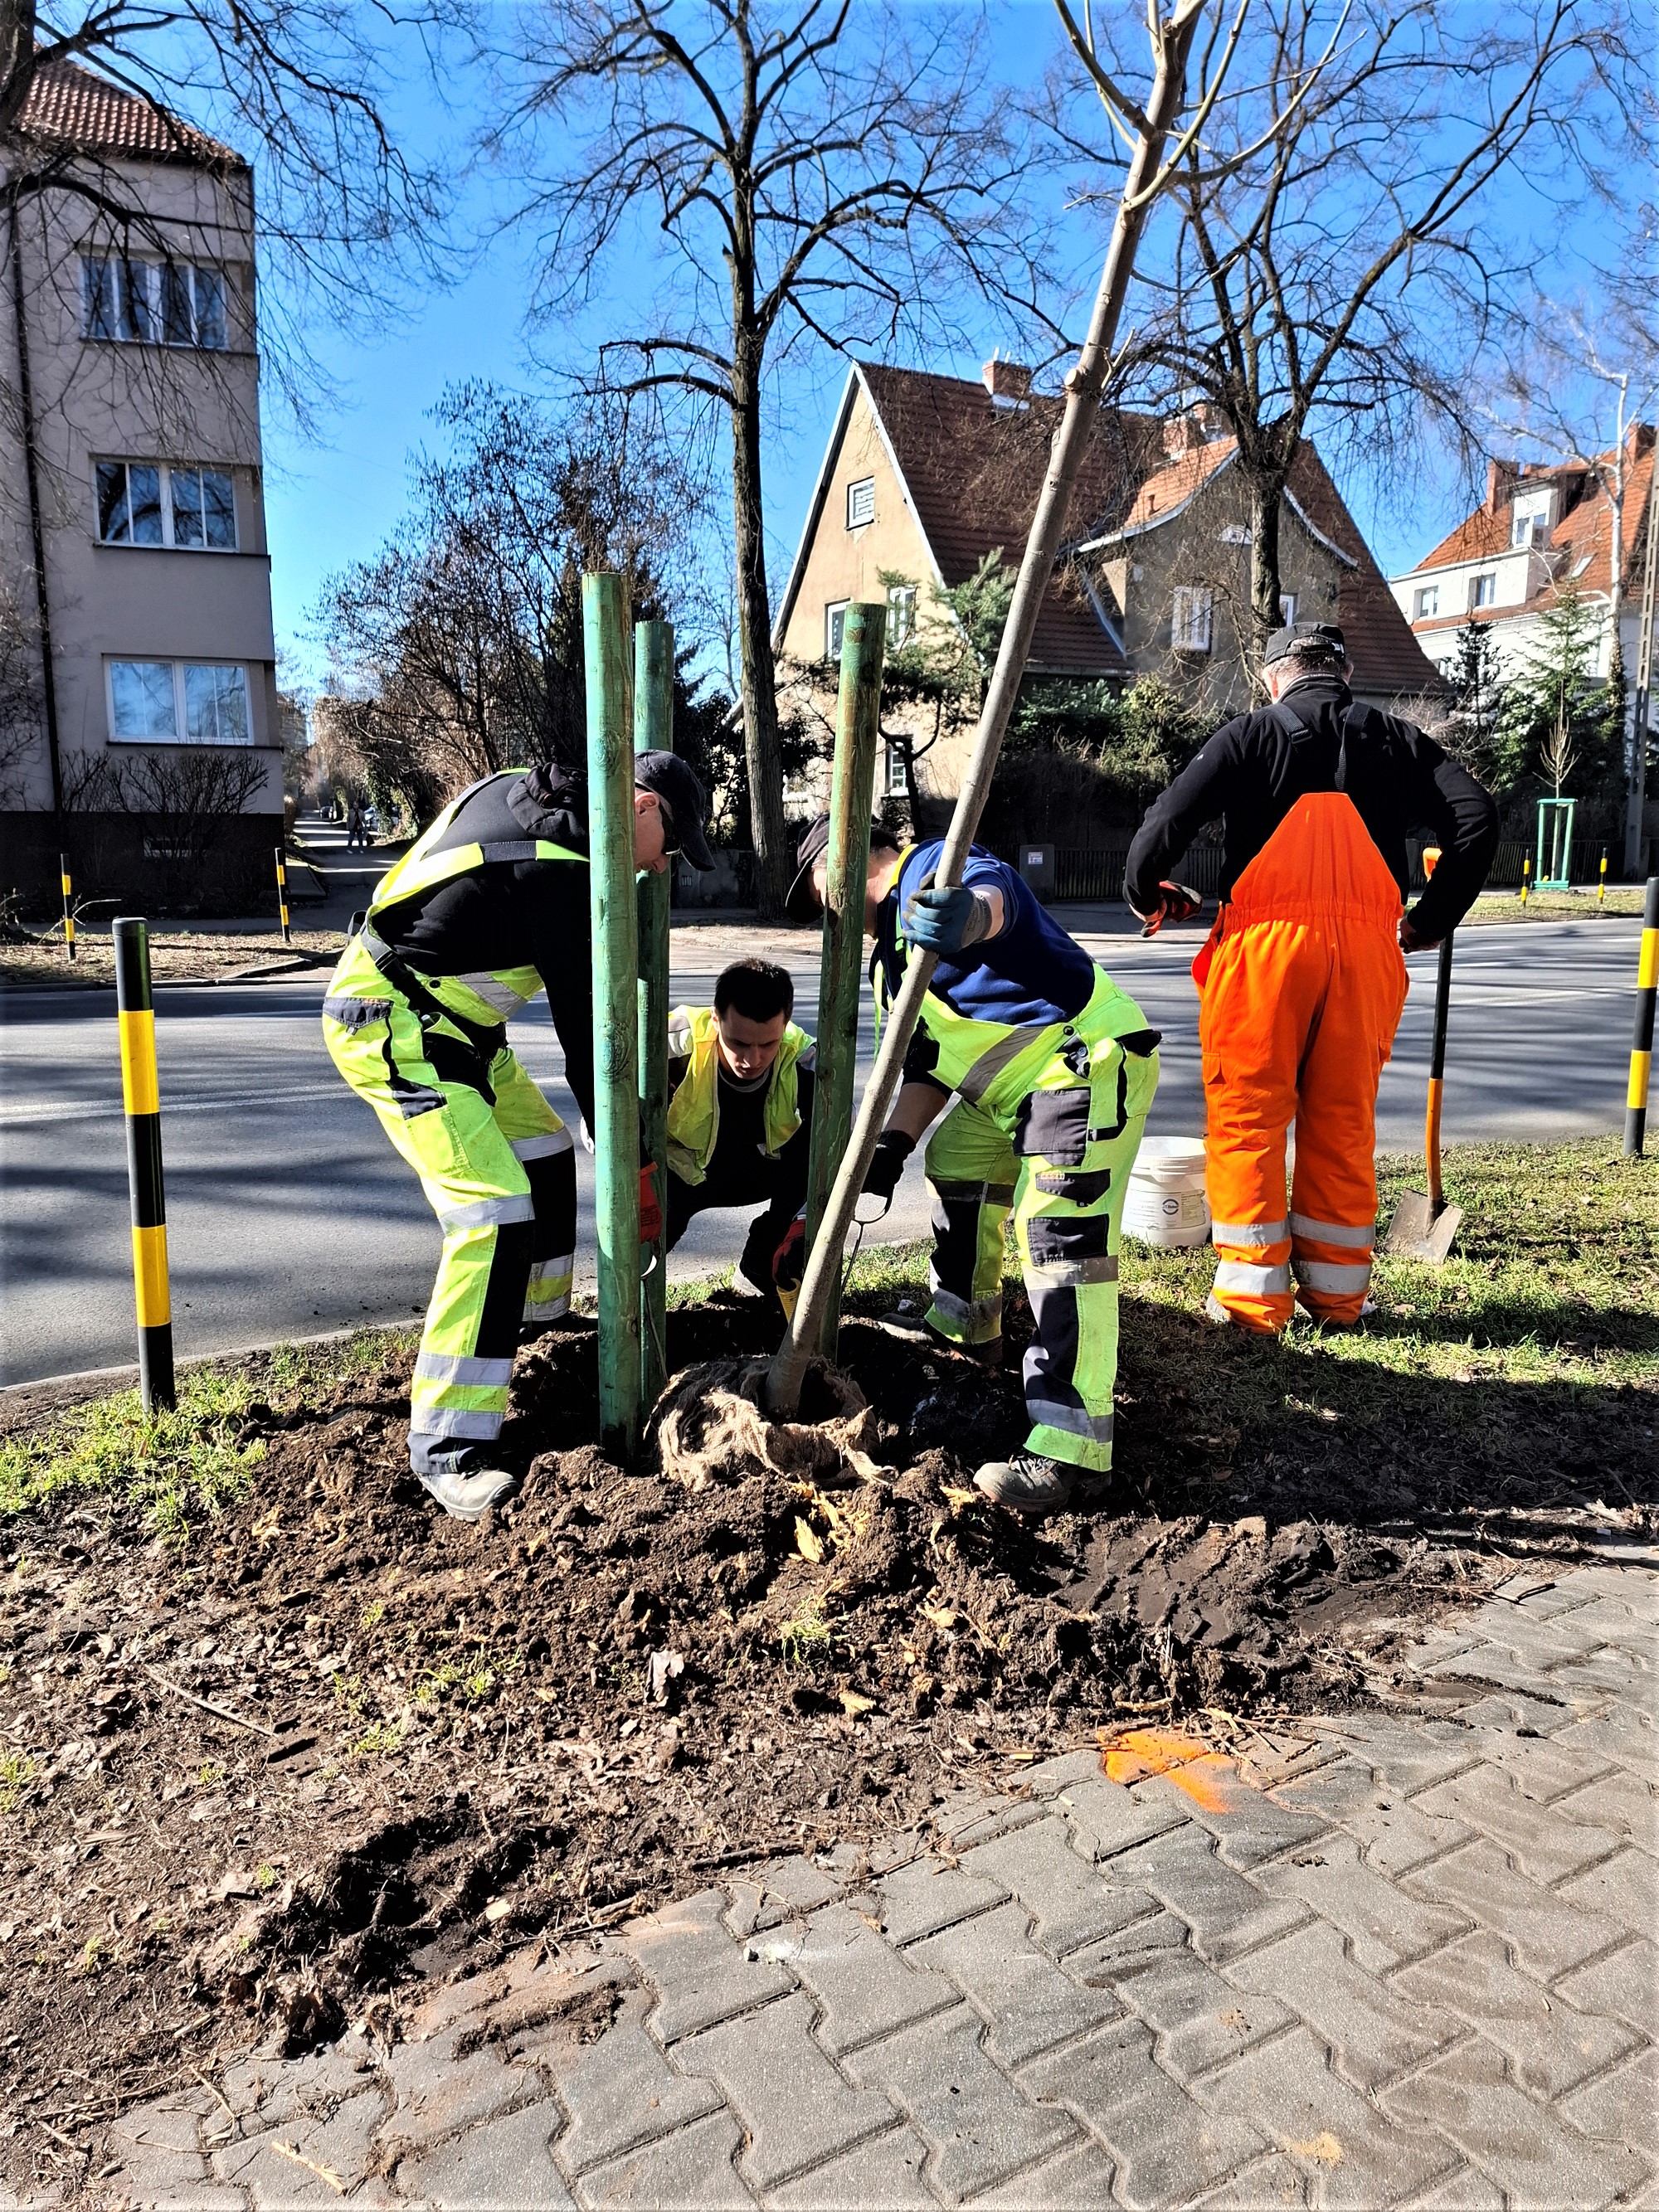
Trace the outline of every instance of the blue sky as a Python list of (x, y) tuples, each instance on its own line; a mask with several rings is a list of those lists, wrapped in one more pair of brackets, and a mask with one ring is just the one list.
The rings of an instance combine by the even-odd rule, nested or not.
[[(457, 219), (455, 263), (467, 273), (447, 289), (424, 289), (381, 337), (313, 335), (318, 357), (341, 393), (314, 439), (304, 441), (278, 416), (268, 425), (266, 495), (276, 635), (300, 670), (315, 680), (323, 659), (308, 634), (310, 613), (329, 574), (374, 552), (405, 511), (411, 454), (434, 439), (428, 412), (449, 383), (480, 376), (514, 388), (548, 391), (548, 377), (530, 361), (523, 307), (530, 289), (527, 241), (513, 234), (490, 236), (490, 185), (474, 184)], [(775, 594), (781, 586), (803, 519), (845, 363), (823, 355), (786, 370), (775, 389), (765, 479)], [(1349, 475), (1340, 485), (1386, 574), (1409, 566), (1468, 507), (1468, 489), (1449, 468), (1425, 483), (1408, 516), (1376, 500), (1369, 483)], [(1012, 76), (1035, 74), (1058, 37), (1051, 0), (998, 0), (994, 53)], [(424, 154), (463, 137), (466, 117), (423, 94), (407, 98), (399, 125)], [(627, 280), (569, 336), (573, 358), (589, 354), (593, 339), (626, 326)], [(907, 365), (973, 376), (993, 341), (988, 326), (982, 343), (951, 357), (907, 361)], [(1094, 264), (1096, 242), (1074, 222), (1069, 240), (1082, 264)]]

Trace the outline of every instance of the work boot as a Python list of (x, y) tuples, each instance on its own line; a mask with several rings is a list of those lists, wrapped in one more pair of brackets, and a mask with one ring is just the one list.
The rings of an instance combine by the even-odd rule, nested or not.
[(479, 1519), (484, 1512), (512, 1494), (516, 1486), (516, 1477), (505, 1470), (479, 1463), (472, 1454), (444, 1461), (428, 1470), (414, 1470), (421, 1485), (450, 1516), (468, 1522)]
[(1003, 1366), (1003, 1344), (1000, 1334), (984, 1343), (970, 1344), (949, 1338), (933, 1326), (922, 1313), (908, 1304), (902, 1304), (888, 1315), (879, 1317), (877, 1325), (885, 1332), (921, 1352), (945, 1352), (969, 1358), (991, 1372), (1000, 1372)]
[(979, 1468), (974, 1479), (975, 1487), (988, 1499), (1009, 1510), (1037, 1518), (1064, 1511), (1071, 1503), (1080, 1470), (1030, 1450), (1015, 1453), (1009, 1460), (988, 1462)]

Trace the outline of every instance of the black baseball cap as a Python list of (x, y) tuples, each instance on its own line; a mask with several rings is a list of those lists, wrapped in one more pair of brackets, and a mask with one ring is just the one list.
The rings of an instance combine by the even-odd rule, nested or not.
[(1344, 662), (1347, 658), (1343, 630), (1335, 624), (1305, 622), (1283, 627), (1271, 633), (1264, 654), (1263, 665), (1267, 667), (1290, 656), (1294, 652), (1310, 649), (1316, 653), (1326, 653)]
[[(830, 838), (830, 817), (826, 811), (811, 817), (800, 838), (796, 851), (797, 872), (786, 898), (785, 915), (788, 921), (803, 923), (816, 920), (821, 910), (811, 878), (814, 865), (826, 855)], [(871, 835), (872, 849), (900, 849), (891, 832), (881, 823), (872, 819)]]
[(677, 849), (701, 872), (713, 871), (717, 865), (706, 841), (703, 826), (708, 808), (703, 787), (687, 763), (671, 751), (650, 750), (635, 755), (634, 778), (635, 787), (653, 792), (672, 811)]

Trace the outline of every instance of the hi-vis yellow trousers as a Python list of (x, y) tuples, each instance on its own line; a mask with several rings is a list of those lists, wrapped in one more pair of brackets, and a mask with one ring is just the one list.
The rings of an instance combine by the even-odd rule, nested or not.
[(571, 1135), (505, 1042), (488, 1056), (449, 1022), (415, 1011), (354, 944), (342, 958), (324, 1006), (324, 1036), (337, 1068), (374, 1110), (396, 1150), (416, 1172), (444, 1232), (442, 1251), (415, 1371), (410, 1412), (410, 1462), (417, 1472), (434, 1472), (446, 1458), (497, 1437), (506, 1413), (514, 1354), (520, 1337), (565, 1313), (570, 1299), (576, 1212), (575, 1171)]

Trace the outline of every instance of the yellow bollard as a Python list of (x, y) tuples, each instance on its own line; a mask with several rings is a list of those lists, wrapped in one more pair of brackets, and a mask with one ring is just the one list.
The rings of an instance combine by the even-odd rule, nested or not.
[(68, 960), (73, 964), (76, 958), (76, 927), (72, 900), (72, 883), (67, 854), (60, 854), (60, 875), (63, 902), (64, 934)]
[(276, 870), (278, 894), (280, 922), (282, 937), (285, 944), (291, 944), (291, 933), (286, 888), (285, 855), (283, 846), (278, 845), (275, 849)]
[(1604, 847), (1601, 856), (1599, 873), (1598, 898), (1598, 908), (1604, 908), (1607, 884), (1607, 855)]
[(1627, 1158), (1643, 1156), (1655, 1029), (1656, 1001), (1659, 1000), (1659, 875), (1650, 878), (1646, 887), (1643, 933), (1639, 950), (1637, 1001), (1629, 1073), (1623, 1153)]
[(1530, 878), (1530, 856), (1523, 856), (1523, 867), (1522, 882), (1520, 893), (1520, 902), (1523, 908), (1528, 902)]
[(129, 1173), (141, 1392), (145, 1414), (175, 1405), (174, 1382), (157, 1072), (147, 924), (142, 918), (120, 918), (112, 924), (119, 1037)]

